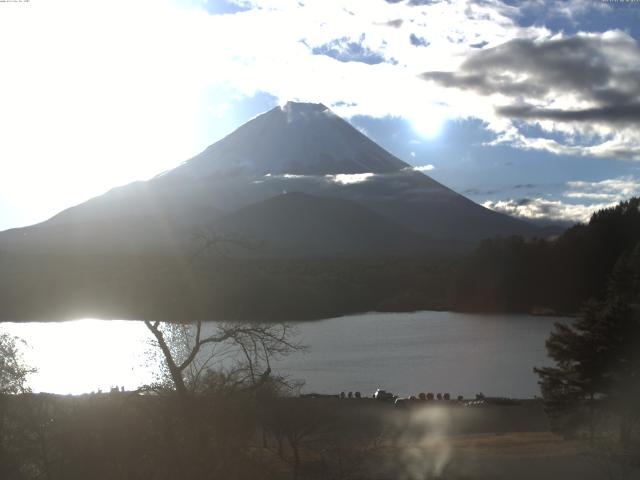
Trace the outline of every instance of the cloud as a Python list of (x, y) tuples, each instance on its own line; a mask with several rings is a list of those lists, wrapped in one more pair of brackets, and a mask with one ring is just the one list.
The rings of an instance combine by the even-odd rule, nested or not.
[(640, 103), (617, 104), (600, 107), (580, 109), (581, 110), (570, 110), (539, 108), (532, 105), (516, 105), (496, 108), (499, 115), (524, 119), (567, 121), (588, 122), (595, 122), (631, 124), (640, 124)]
[(602, 193), (574, 192), (567, 192), (564, 196), (568, 198), (582, 199), (597, 200), (610, 200), (616, 197), (612, 194)]
[(325, 55), (342, 62), (360, 62), (372, 65), (378, 64), (386, 61), (384, 55), (378, 53), (363, 45), (366, 36), (363, 33), (357, 41), (352, 41), (347, 37), (343, 37), (322, 45), (312, 48), (313, 55)]
[(411, 44), (417, 47), (425, 47), (429, 45), (429, 43), (425, 38), (417, 36), (416, 34), (412, 33), (409, 38)]
[(328, 175), (325, 177), (336, 183), (343, 185), (348, 185), (365, 182), (376, 175), (373, 173), (358, 173), (354, 174), (346, 174)]
[(313, 176), (308, 175), (292, 174), (288, 174), (286, 173), (281, 176), (281, 177), (287, 179), (294, 179), (309, 178)]
[(531, 220), (544, 220), (578, 222), (587, 222), (592, 214), (597, 210), (611, 206), (609, 203), (601, 204), (592, 204), (588, 205), (563, 203), (561, 200), (550, 200), (538, 197), (539, 198), (530, 198), (499, 200), (487, 200), (482, 205), (487, 208), (516, 217)]
[(434, 165), (430, 164), (426, 164), (428, 165), (414, 166), (413, 165), (412, 170), (422, 172), (430, 171), (435, 169)]
[(495, 195), (499, 193), (502, 193), (514, 190), (530, 190), (535, 189), (540, 187), (535, 184), (528, 183), (524, 184), (520, 184), (510, 185), (498, 188), (489, 189), (472, 187), (465, 190), (462, 192), (467, 195), (480, 196)]
[[(559, 35), (548, 39), (521, 38), (514, 39), (492, 48), (486, 48), (469, 54), (456, 71), (429, 71), (422, 74), (423, 79), (448, 88), (467, 92), (487, 98), (497, 119), (489, 111), (485, 111), (485, 121), (493, 122), (498, 138), (492, 144), (505, 143), (519, 148), (546, 150), (556, 154), (585, 155), (640, 160), (640, 81), (640, 47), (634, 38), (621, 31), (610, 31), (600, 34), (581, 34), (566, 38)], [(536, 124), (544, 131), (556, 134), (557, 139), (527, 136), (520, 126)]]
[[(587, 144), (575, 144), (571, 141), (577, 134), (569, 133), (565, 142), (561, 142), (548, 138), (530, 138), (519, 132), (514, 128), (508, 128), (505, 133), (502, 133), (494, 140), (486, 144), (491, 145), (507, 144), (514, 147), (529, 150), (541, 150), (560, 155), (589, 156), (604, 158), (613, 158), (623, 160), (640, 160), (640, 145), (637, 137), (639, 133), (632, 131), (620, 131), (606, 135), (589, 135), (588, 130), (584, 135)], [(595, 139), (596, 143), (591, 145), (590, 139)]]
[(501, 190), (493, 189), (486, 189), (472, 188), (468, 188), (462, 192), (463, 194), (468, 195), (478, 196), (485, 195), (493, 195), (499, 192)]
[[(592, 214), (598, 210), (614, 206), (621, 201), (627, 200), (631, 197), (640, 195), (640, 180), (630, 176), (626, 176), (593, 182), (581, 181), (571, 181), (566, 183), (568, 190), (561, 195), (569, 201), (546, 199), (541, 197), (500, 200), (487, 200), (482, 205), (488, 208), (517, 217), (532, 220), (550, 220), (576, 222), (588, 222)], [(577, 199), (589, 203), (574, 203)]]
[(567, 186), (570, 190), (564, 193), (564, 196), (568, 198), (578, 198), (602, 200), (608, 200), (614, 203), (629, 199), (631, 197), (640, 195), (640, 181), (631, 176), (625, 176), (596, 182), (574, 181), (567, 182)]
[(366, 173), (317, 175), (295, 174), (286, 173), (284, 174), (276, 174), (276, 175), (269, 173), (255, 183), (261, 183), (267, 180), (304, 180), (321, 183), (328, 184), (351, 185), (365, 182), (373, 179), (377, 177), (389, 177), (394, 174), (384, 174)]
[(393, 28), (400, 28), (404, 22), (402, 19), (394, 19), (396, 20), (391, 20), (384, 23), (386, 25)]
[(202, 3), (207, 12), (213, 15), (228, 14), (234, 14), (240, 12), (250, 10), (249, 2), (240, 0), (204, 0)]
[(580, 0), (530, 0), (519, 5), (515, 15), (521, 19), (528, 17), (533, 20), (544, 23), (561, 20), (567, 22), (567, 26), (576, 27), (581, 19), (588, 15), (603, 14), (610, 12), (612, 8), (622, 3), (606, 1)]
[(635, 40), (623, 32), (612, 31), (605, 34), (583, 34), (573, 37), (537, 41), (533, 39), (515, 39), (493, 48), (481, 50), (470, 55), (463, 63), (458, 72), (424, 73), (424, 78), (431, 78), (445, 85), (475, 90), (484, 94), (498, 93), (509, 97), (519, 95), (536, 98), (559, 93), (576, 95), (579, 100), (596, 103), (603, 106), (624, 104), (640, 97), (640, 86), (637, 81), (640, 66), (637, 62), (640, 58), (640, 50)]

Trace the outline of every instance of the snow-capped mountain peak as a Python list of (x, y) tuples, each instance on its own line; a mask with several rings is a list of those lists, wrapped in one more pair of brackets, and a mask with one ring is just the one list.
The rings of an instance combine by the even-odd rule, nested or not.
[(288, 102), (253, 119), (170, 173), (174, 173), (191, 177), (208, 177), (212, 175), (224, 175), (260, 177), (270, 173), (274, 175), (329, 175), (363, 173), (387, 173), (399, 171), (409, 166), (373, 142), (321, 103)]

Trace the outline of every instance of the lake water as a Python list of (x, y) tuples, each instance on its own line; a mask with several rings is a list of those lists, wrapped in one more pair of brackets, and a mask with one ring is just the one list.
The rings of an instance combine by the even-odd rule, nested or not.
[[(539, 394), (536, 377), (531, 370), (535, 366), (549, 365), (544, 343), (556, 319), (518, 315), (483, 315), (446, 312), (417, 312), (413, 313), (371, 313), (297, 324), (298, 340), (308, 346), (308, 351), (287, 357), (274, 365), (274, 370), (305, 381), (305, 391), (329, 393), (357, 391), (370, 395), (378, 386), (402, 395), (416, 394), (420, 392), (446, 392), (468, 396), (481, 392), (487, 395), (521, 397), (532, 397)], [(109, 389), (116, 385), (131, 389), (152, 381), (157, 367), (148, 361), (151, 336), (142, 322), (84, 319), (65, 323), (7, 323), (0, 325), (1, 330), (21, 337), (28, 344), (23, 348), (25, 360), (39, 370), (28, 379), (33, 390), (61, 393), (78, 393)]]

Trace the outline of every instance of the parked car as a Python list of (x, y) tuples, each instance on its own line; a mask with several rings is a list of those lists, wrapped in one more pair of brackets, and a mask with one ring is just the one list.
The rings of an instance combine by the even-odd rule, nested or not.
[(392, 402), (395, 400), (396, 396), (392, 393), (381, 389), (377, 389), (374, 394), (373, 397), (374, 399), (382, 401), (388, 401)]

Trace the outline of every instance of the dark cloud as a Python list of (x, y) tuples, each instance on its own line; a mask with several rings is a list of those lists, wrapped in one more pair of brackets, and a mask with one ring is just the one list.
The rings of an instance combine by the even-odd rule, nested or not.
[(312, 49), (312, 53), (316, 55), (326, 55), (342, 62), (352, 62), (350, 61), (360, 62), (372, 65), (385, 62), (384, 56), (361, 45), (365, 38), (363, 34), (358, 41), (353, 41), (347, 37), (340, 38)]
[(501, 190), (490, 190), (474, 188), (465, 189), (462, 193), (466, 195), (481, 196), (490, 195), (494, 195), (500, 192)]
[(512, 81), (511, 76), (496, 74), (489, 75), (481, 73), (464, 74), (460, 74), (452, 72), (429, 72), (422, 75), (424, 79), (431, 80), (448, 87), (452, 87), (467, 90), (472, 90), (485, 95), (496, 93), (500, 93), (510, 96), (543, 96), (549, 92), (549, 87), (544, 85), (534, 84), (524, 81)]
[(394, 19), (396, 20), (391, 20), (385, 23), (385, 25), (386, 25), (393, 28), (400, 28), (404, 22), (402, 19)]
[(626, 123), (640, 123), (640, 103), (634, 104), (618, 104), (602, 107), (577, 110), (564, 110), (539, 108), (529, 105), (517, 105), (498, 108), (495, 110), (501, 115), (514, 118), (524, 119), (547, 120), (566, 121), (589, 122)]
[[(521, 199), (514, 200), (515, 205), (520, 206), (525, 206), (529, 205), (533, 203), (533, 200), (528, 198), (519, 198)], [(540, 208), (546, 212), (547, 210), (548, 212), (548, 207), (546, 206), (541, 206)]]
[[(640, 49), (636, 41), (622, 33), (618, 32), (607, 35), (580, 35), (569, 38), (541, 41), (526, 39), (516, 39), (496, 47), (472, 53), (457, 72), (425, 72), (421, 78), (449, 87), (473, 91), (483, 95), (498, 93), (511, 98), (514, 105), (498, 108), (498, 113), (504, 116), (522, 119), (611, 123), (637, 123), (640, 116)], [(524, 98), (546, 103), (563, 95), (569, 95), (584, 103), (591, 104), (588, 108), (554, 109), (540, 108), (523, 102)]]
[(529, 183), (527, 184), (519, 184), (492, 189), (468, 188), (462, 192), (467, 195), (480, 196), (489, 196), (497, 194), (514, 190), (529, 190), (538, 187), (534, 184)]

